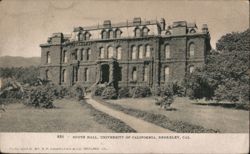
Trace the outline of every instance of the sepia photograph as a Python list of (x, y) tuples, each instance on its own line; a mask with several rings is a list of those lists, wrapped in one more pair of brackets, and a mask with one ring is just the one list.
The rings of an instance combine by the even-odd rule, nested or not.
[[(68, 153), (174, 153), (249, 153), (249, 113), (250, 41), (249, 14), (249, 0), (221, 0), (217, 1), (209, 0), (180, 0), (176, 1), (168, 0), (92, 0), (0, 0), (0, 152), (7, 153)], [(184, 147), (182, 152), (177, 146), (168, 152), (169, 148), (160, 148), (165, 145), (172, 146), (178, 141)], [(214, 146), (221, 146), (217, 150), (205, 145), (214, 141)], [(91, 144), (97, 144), (90, 147), (77, 147), (77, 143), (84, 145)], [(200, 145), (197, 149), (191, 149), (190, 145)], [(61, 152), (56, 147), (59, 139)], [(36, 142), (32, 142), (27, 137), (33, 138)], [(36, 143), (41, 147), (31, 147)], [(186, 144), (187, 140), (191, 142)]]

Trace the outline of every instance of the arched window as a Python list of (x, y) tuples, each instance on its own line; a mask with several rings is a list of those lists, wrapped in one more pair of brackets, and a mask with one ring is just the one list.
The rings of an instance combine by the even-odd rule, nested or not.
[(118, 28), (116, 31), (116, 38), (121, 38), (121, 32)]
[(116, 55), (118, 60), (120, 60), (122, 57), (122, 49), (123, 48), (119, 47), (117, 49), (117, 54)]
[(85, 68), (84, 73), (84, 81), (89, 81), (89, 72), (88, 68)]
[(143, 36), (147, 36), (148, 34), (148, 28), (144, 27), (146, 28), (143, 28)]
[(146, 45), (146, 54), (145, 54), (148, 59), (151, 55), (151, 46), (150, 45)]
[(80, 56), (81, 54), (81, 60), (83, 60), (84, 56), (84, 49), (81, 49), (80, 54), (81, 52)]
[(193, 73), (194, 69), (194, 66), (190, 66), (189, 69), (189, 73)]
[(110, 30), (109, 33), (109, 35), (111, 39), (114, 38), (114, 34), (112, 30)]
[(108, 37), (108, 33), (104, 30), (102, 33), (102, 39), (107, 39)]
[(85, 40), (84, 34), (83, 33), (79, 33), (78, 36), (79, 41), (81, 41)]
[(66, 71), (67, 70), (63, 69), (62, 74), (62, 80), (60, 81), (65, 82), (67, 81)]
[(194, 43), (191, 43), (189, 47), (189, 55), (190, 57), (194, 57), (195, 51), (195, 47)]
[(138, 28), (136, 28), (135, 31), (135, 37), (141, 37), (141, 30)]
[(137, 49), (134, 45), (132, 48), (132, 59), (137, 59)]
[(144, 55), (144, 51), (143, 46), (139, 46), (139, 59), (142, 59)]
[(86, 40), (90, 40), (90, 36), (91, 36), (89, 32), (86, 32), (85, 34), (85, 38)]
[(102, 60), (104, 57), (104, 48), (102, 46), (100, 49), (100, 54), (99, 56)]
[(48, 50), (46, 57), (46, 61), (49, 65), (51, 62), (51, 56), (49, 51)]
[(148, 81), (148, 66), (146, 66), (144, 67), (143, 76), (143, 81)]
[(112, 58), (114, 54), (113, 47), (109, 46), (111, 47), (108, 47), (108, 58)]
[(45, 73), (45, 79), (48, 80), (50, 79), (49, 72), (49, 70), (46, 70)]
[(164, 80), (165, 82), (169, 81), (169, 67), (165, 67), (164, 72)]
[(63, 52), (63, 59), (62, 59), (64, 63), (67, 63), (67, 51), (65, 49)]
[(137, 71), (135, 67), (134, 66), (132, 73), (132, 80), (135, 81), (137, 80)]
[(87, 52), (86, 59), (89, 60), (90, 60), (91, 53), (91, 49), (88, 49)]
[(167, 45), (165, 47), (165, 57), (166, 59), (170, 58), (170, 47), (171, 46)]

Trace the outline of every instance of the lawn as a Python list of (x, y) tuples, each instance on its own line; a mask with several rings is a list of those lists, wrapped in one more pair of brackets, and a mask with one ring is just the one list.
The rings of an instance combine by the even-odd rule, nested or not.
[(16, 103), (7, 105), (7, 109), (6, 112), (1, 111), (0, 126), (0, 132), (114, 132), (114, 131), (105, 126), (100, 124), (95, 121), (95, 117), (91, 115), (92, 110), (86, 106), (82, 105), (78, 102), (74, 101), (62, 100), (57, 100), (53, 104), (57, 107), (53, 109), (36, 109), (32, 107), (27, 107), (20, 103)]
[(249, 112), (242, 110), (230, 109), (217, 106), (207, 106), (195, 105), (196, 101), (190, 100), (187, 98), (176, 98), (174, 104), (173, 102), (172, 107), (176, 109), (176, 111), (166, 111), (160, 108), (154, 104), (155, 100), (152, 98), (141, 98), (139, 99), (130, 99), (110, 100), (107, 101), (111, 103), (120, 105), (125, 108), (135, 109), (149, 112), (150, 113), (155, 113), (164, 115), (171, 120), (176, 121), (181, 121), (189, 123), (195, 125), (203, 126), (204, 128), (218, 130), (223, 133), (249, 133)]

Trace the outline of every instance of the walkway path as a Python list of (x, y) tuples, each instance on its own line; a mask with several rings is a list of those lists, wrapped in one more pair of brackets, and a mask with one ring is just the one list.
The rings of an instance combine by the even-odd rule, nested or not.
[(123, 112), (112, 109), (106, 106), (101, 104), (94, 100), (90, 97), (86, 98), (85, 96), (86, 100), (86, 102), (91, 105), (98, 110), (110, 115), (124, 122), (128, 125), (134, 129), (139, 133), (174, 133), (171, 131), (153, 124), (137, 118), (124, 113)]

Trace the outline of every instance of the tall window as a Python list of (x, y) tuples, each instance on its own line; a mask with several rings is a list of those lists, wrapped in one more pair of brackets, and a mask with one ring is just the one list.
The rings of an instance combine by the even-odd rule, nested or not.
[(117, 49), (117, 54), (116, 55), (118, 60), (120, 60), (122, 57), (122, 49), (123, 48), (119, 47)]
[(132, 59), (137, 59), (137, 49), (134, 45), (132, 48)]
[(144, 51), (143, 46), (139, 46), (139, 59), (142, 59), (144, 54)]
[(110, 30), (109, 33), (109, 35), (111, 39), (114, 38), (114, 34), (112, 30)]
[(67, 51), (65, 49), (63, 52), (63, 62), (66, 63), (67, 63)]
[(121, 38), (121, 32), (118, 28), (116, 31), (116, 38)]
[(141, 30), (138, 28), (136, 28), (135, 31), (135, 37), (140, 37), (141, 35)]
[(81, 49), (81, 60), (83, 60), (84, 56), (84, 49)]
[(143, 76), (143, 81), (148, 81), (148, 66), (146, 66), (144, 67)]
[(66, 80), (66, 71), (65, 68), (62, 72), (62, 82), (66, 82), (67, 78)]
[(104, 48), (102, 46), (100, 49), (100, 58), (103, 59), (104, 57)]
[(164, 74), (164, 78), (165, 82), (169, 81), (169, 67), (165, 67)]
[(49, 80), (49, 70), (46, 70), (45, 73), (45, 79), (48, 80)]
[(73, 67), (73, 82), (77, 82), (78, 80), (78, 75), (79, 71), (78, 67)]
[(147, 36), (148, 34), (148, 28), (144, 27), (146, 28), (143, 28), (143, 36)]
[(136, 68), (133, 68), (132, 75), (132, 80), (135, 81), (137, 80), (137, 72)]
[(166, 59), (170, 58), (170, 47), (171, 46), (167, 45), (165, 47), (165, 57)]
[(51, 56), (49, 51), (48, 51), (46, 56), (46, 58), (47, 56), (46, 61), (48, 64), (51, 63)]
[(194, 69), (194, 66), (190, 66), (189, 71), (191, 73), (193, 73)]
[(108, 47), (108, 58), (112, 58), (114, 54), (113, 47), (109, 46), (111, 47)]
[(122, 67), (118, 67), (118, 71), (117, 78), (118, 81), (122, 81)]
[(195, 46), (192, 42), (189, 47), (189, 53), (190, 57), (194, 57), (195, 50)]
[(107, 39), (108, 37), (108, 33), (104, 30), (102, 33), (102, 39)]
[(86, 59), (89, 60), (90, 60), (91, 53), (91, 49), (88, 49), (87, 52)]
[(89, 81), (89, 72), (88, 68), (85, 68), (84, 73), (84, 81)]
[(152, 46), (148, 45), (146, 47), (146, 56), (148, 59), (151, 55), (151, 47)]

